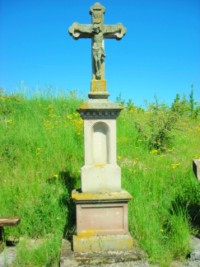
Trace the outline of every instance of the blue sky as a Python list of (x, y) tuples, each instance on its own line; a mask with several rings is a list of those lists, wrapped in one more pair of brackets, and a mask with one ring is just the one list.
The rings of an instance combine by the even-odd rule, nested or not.
[[(114, 24), (120, 22), (127, 28), (127, 35), (120, 41), (105, 39), (106, 60), (105, 58), (106, 69), (105, 73), (107, 82), (107, 89), (111, 95), (109, 99), (114, 100), (121, 93), (123, 99), (131, 99), (136, 105), (142, 105), (145, 100), (152, 101), (155, 94), (160, 102), (171, 103), (177, 93), (189, 95), (193, 83), (195, 99), (200, 100), (200, 0), (102, 0), (101, 3), (106, 7), (105, 24)], [(84, 0), (0, 0), (0, 86), (8, 92), (14, 92), (28, 88), (28, 93), (35, 91), (43, 91), (47, 87), (56, 93), (77, 89), (81, 94), (86, 96), (90, 89), (91, 71), (91, 41), (87, 39), (80, 39), (76, 41), (68, 34), (68, 28), (73, 22), (90, 23), (91, 19), (89, 12), (90, 7), (96, 1)]]

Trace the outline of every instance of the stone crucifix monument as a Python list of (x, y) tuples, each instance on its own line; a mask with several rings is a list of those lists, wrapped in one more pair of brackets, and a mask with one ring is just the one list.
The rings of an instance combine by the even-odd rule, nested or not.
[(128, 202), (132, 198), (130, 194), (121, 188), (121, 168), (117, 165), (116, 158), (116, 120), (122, 108), (115, 103), (108, 100), (109, 93), (107, 92), (104, 68), (105, 53), (104, 48), (104, 38), (110, 38), (121, 39), (126, 32), (126, 28), (120, 23), (113, 25), (108, 25), (104, 24), (104, 18), (105, 8), (99, 3), (95, 3), (90, 9), (90, 13), (92, 17), (92, 24), (85, 24), (73, 23), (68, 32), (76, 39), (81, 38), (91, 38), (92, 42), (92, 75), (91, 88), (89, 94), (89, 100), (81, 105), (78, 111), (84, 121), (84, 165), (81, 169), (81, 190), (72, 190), (72, 197), (76, 206), (76, 233), (73, 237), (73, 252), (109, 251), (107, 250), (127, 250), (131, 249), (133, 245), (133, 241), (128, 231)]

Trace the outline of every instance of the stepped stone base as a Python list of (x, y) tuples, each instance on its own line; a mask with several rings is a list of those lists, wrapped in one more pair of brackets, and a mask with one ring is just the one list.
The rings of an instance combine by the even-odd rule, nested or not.
[(133, 247), (133, 243), (132, 238), (128, 231), (128, 201), (132, 199), (132, 197), (127, 191), (123, 190), (119, 192), (97, 193), (83, 193), (77, 190), (72, 190), (72, 199), (74, 200), (76, 207), (76, 235), (73, 236), (73, 250), (76, 252), (105, 251), (112, 250), (129, 250)]
[[(64, 267), (91, 266), (101, 266), (105, 264), (112, 264), (112, 266), (117, 266), (125, 263), (130, 264), (130, 263), (135, 264), (132, 266), (150, 266), (145, 264), (147, 257), (147, 255), (140, 249), (139, 248), (136, 241), (134, 240), (134, 244), (132, 249), (131, 250), (127, 250), (111, 251), (113, 250), (106, 251), (92, 252), (94, 251), (86, 252), (73, 252), (71, 248), (71, 244), (68, 240), (64, 239), (63, 238), (62, 242), (60, 262), (60, 267)], [(136, 264), (140, 262), (144, 264), (138, 265)]]
[(73, 235), (73, 251), (76, 252), (89, 252), (106, 251), (110, 251), (110, 250), (114, 251), (131, 250), (133, 247), (133, 240), (129, 233), (124, 235), (111, 235), (91, 236), (85, 237)]

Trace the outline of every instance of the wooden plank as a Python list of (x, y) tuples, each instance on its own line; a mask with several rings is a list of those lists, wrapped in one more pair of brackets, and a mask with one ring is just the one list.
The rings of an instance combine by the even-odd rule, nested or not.
[(18, 217), (0, 217), (0, 227), (9, 226), (15, 226), (19, 224), (20, 220), (20, 218)]

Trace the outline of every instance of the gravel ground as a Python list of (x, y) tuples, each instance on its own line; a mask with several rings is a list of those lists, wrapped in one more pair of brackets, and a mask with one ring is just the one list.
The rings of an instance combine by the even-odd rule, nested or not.
[(0, 267), (4, 267), (11, 266), (11, 265), (14, 260), (16, 256), (16, 248), (14, 247), (7, 247), (2, 251), (4, 252), (0, 253)]

